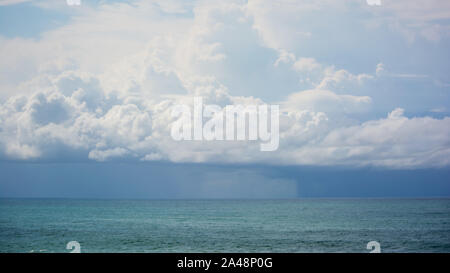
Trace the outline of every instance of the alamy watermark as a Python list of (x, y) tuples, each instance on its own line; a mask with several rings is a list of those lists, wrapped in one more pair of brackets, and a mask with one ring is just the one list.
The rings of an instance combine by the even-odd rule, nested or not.
[(77, 6), (81, 5), (81, 0), (66, 0), (67, 5), (72, 6)]
[(241, 141), (248, 140), (253, 141), (260, 140), (260, 151), (274, 151), (278, 149), (279, 145), (279, 105), (228, 105), (223, 108), (218, 105), (203, 105), (202, 97), (194, 97), (193, 109), (187, 105), (175, 105), (172, 109), (172, 118), (179, 118), (172, 124), (171, 131), (172, 138), (177, 141), (186, 140), (209, 141), (218, 141), (222, 140), (229, 141)]
[(382, 2), (381, 4), (381, 0), (366, 0), (367, 4), (371, 6), (381, 6)]
[(381, 253), (381, 246), (379, 242), (375, 241), (371, 241), (367, 243), (366, 249), (371, 250), (370, 253)]
[(81, 253), (81, 246), (79, 242), (77, 241), (71, 241), (66, 244), (66, 249), (69, 250), (73, 250), (69, 253)]
[[(81, 253), (81, 246), (79, 242), (77, 241), (71, 241), (66, 244), (66, 249), (72, 251), (69, 253)], [(381, 247), (379, 242), (375, 241), (371, 241), (367, 243), (366, 248), (366, 249), (371, 250), (370, 253), (381, 253)], [(30, 251), (33, 252), (35, 251)]]

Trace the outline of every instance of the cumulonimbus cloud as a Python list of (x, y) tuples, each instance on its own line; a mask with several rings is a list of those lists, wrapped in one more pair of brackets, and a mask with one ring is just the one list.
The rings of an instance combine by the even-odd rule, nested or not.
[[(90, 14), (83, 15), (71, 24), (43, 34), (40, 40), (5, 39), (4, 49), (5, 61), (0, 70), (6, 72), (8, 64), (13, 66), (15, 78), (2, 86), (4, 99), (0, 105), (0, 157), (4, 160), (84, 160), (106, 161), (115, 160), (190, 162), (251, 163), (297, 165), (323, 165), (378, 166), (396, 168), (442, 167), (450, 165), (450, 118), (407, 117), (402, 108), (393, 108), (383, 117), (371, 120), (354, 118), (370, 112), (375, 103), (371, 96), (359, 94), (353, 90), (381, 76), (380, 65), (374, 73), (353, 74), (346, 70), (323, 64), (311, 57), (297, 57), (290, 48), (292, 40), (286, 36), (276, 39), (281, 33), (272, 32), (271, 20), (263, 20), (266, 9), (252, 2), (246, 5), (216, 3), (195, 7), (192, 19), (180, 18), (172, 21), (163, 19), (160, 12), (185, 13), (185, 9), (162, 10), (156, 6), (139, 2), (136, 7), (119, 4), (100, 8), (95, 18)], [(219, 105), (276, 103), (262, 99), (256, 90), (252, 95), (237, 95), (231, 86), (250, 85), (265, 78), (260, 63), (242, 63), (243, 50), (261, 52), (257, 59), (264, 59), (273, 73), (290, 73), (299, 78), (307, 77), (312, 81), (310, 90), (292, 89), (280, 102), (280, 148), (275, 152), (261, 152), (257, 142), (184, 141), (176, 142), (170, 136), (172, 106), (181, 103), (191, 104), (194, 96), (202, 96), (206, 103)], [(111, 13), (122, 14), (124, 20), (121, 26), (111, 21)], [(257, 76), (236, 72), (240, 64), (249, 66), (242, 71), (253, 71)], [(109, 48), (102, 39), (114, 44), (116, 48)], [(20, 73), (22, 61), (29, 66)], [(146, 12), (156, 15), (149, 19)], [(242, 38), (237, 43), (233, 35)], [(133, 27), (133, 32), (124, 34)], [(11, 91), (6, 86), (15, 86)], [(103, 46), (95, 49), (97, 43)]]

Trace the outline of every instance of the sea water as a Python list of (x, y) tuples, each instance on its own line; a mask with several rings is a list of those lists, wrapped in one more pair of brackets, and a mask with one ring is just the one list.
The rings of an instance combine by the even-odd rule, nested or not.
[(64, 199), (0, 199), (0, 252), (71, 252), (65, 248), (69, 241), (78, 241), (82, 252), (370, 252), (366, 248), (368, 241), (378, 241), (382, 252), (450, 252), (450, 199), (307, 199), (285, 200), (86, 200)]

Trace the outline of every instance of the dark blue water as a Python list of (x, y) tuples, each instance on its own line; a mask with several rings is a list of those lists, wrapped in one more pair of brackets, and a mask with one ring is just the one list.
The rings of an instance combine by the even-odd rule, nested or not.
[(274, 200), (91, 200), (38, 199), (0, 199), (0, 252), (68, 252), (65, 245), (70, 241), (79, 241), (82, 252), (369, 252), (366, 248), (367, 243), (374, 240), (380, 243), (382, 252), (450, 252), (450, 199), (336, 199)]

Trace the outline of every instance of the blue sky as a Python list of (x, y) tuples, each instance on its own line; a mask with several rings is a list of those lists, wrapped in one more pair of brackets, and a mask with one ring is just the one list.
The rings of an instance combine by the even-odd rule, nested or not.
[[(365, 0), (323, 1), (298, 0), (268, 1), (83, 1), (80, 6), (69, 6), (64, 0), (32, 1), (2, 0), (0, 6), (0, 196), (68, 197), (181, 198), (278, 198), (334, 196), (449, 196), (450, 134), (450, 4), (445, 1), (382, 0), (379, 6), (369, 6)], [(256, 142), (176, 142), (170, 138), (171, 106), (181, 103), (191, 104), (193, 96), (202, 96), (208, 104), (280, 104), (280, 148), (274, 152), (260, 152)]]

